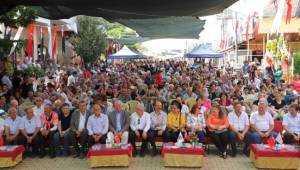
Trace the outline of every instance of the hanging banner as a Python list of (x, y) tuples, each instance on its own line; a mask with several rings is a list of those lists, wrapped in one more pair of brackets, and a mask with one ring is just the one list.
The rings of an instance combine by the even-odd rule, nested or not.
[(250, 18), (250, 13), (247, 18), (246, 27), (246, 35), (247, 49), (249, 46), (249, 32)]
[(52, 54), (52, 58), (55, 59), (56, 57), (57, 43), (57, 27), (58, 26), (54, 25), (53, 30), (53, 39)]
[(40, 30), (40, 56), (42, 61), (44, 62), (44, 58), (42, 57), (44, 57), (43, 53), (44, 39), (43, 32), (43, 28), (41, 25)]
[(27, 41), (27, 52), (28, 60), (29, 64), (33, 55), (33, 50), (32, 52), (33, 48), (32, 50), (33, 46), (33, 38), (34, 30), (34, 26), (35, 25), (31, 24), (29, 25), (29, 29)]
[(38, 40), (37, 36), (38, 32), (37, 31), (37, 26), (34, 30), (33, 35), (33, 58), (32, 62), (35, 62), (38, 58)]
[(48, 26), (48, 51), (50, 59), (52, 58), (52, 33), (51, 28), (51, 24), (49, 21)]
[(275, 33), (278, 34), (280, 30), (280, 26), (281, 24), (284, 11), (285, 0), (279, 0), (279, 4), (278, 9), (273, 22), (272, 25), (271, 29), (271, 33)]
[(65, 54), (65, 38), (63, 26), (61, 30), (62, 34), (62, 53)]
[(286, 0), (287, 8), (286, 20), (286, 24), (290, 24), (290, 23), (292, 16), (292, 4), (291, 0)]

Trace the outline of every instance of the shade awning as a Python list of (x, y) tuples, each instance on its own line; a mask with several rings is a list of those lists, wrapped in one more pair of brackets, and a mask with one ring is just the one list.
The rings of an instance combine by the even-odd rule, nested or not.
[(184, 1), (180, 0), (114, 0), (87, 0), (30, 0), (2, 0), (0, 3), (0, 14), (2, 14), (13, 7), (19, 5), (31, 6), (32, 7), (38, 9), (39, 16), (52, 19), (56, 19), (69, 18), (76, 15), (80, 15), (99, 16), (103, 17), (107, 19), (121, 19), (119, 18), (128, 19), (137, 18), (141, 19), (146, 18), (160, 17), (173, 16), (205, 16), (214, 14), (222, 12), (226, 8), (238, 0), (188, 0)]
[(143, 59), (144, 57), (144, 55), (143, 54), (134, 52), (131, 50), (126, 46), (123, 47), (123, 48), (116, 53), (111, 55), (110, 54), (108, 59)]
[(186, 54), (185, 57), (188, 58), (223, 58), (224, 56), (224, 54), (216, 52), (212, 49), (206, 45), (200, 44), (200, 45), (194, 48), (191, 52)]
[(143, 19), (121, 19), (115, 20), (118, 22), (134, 30), (142, 37), (147, 37), (152, 39), (159, 38), (178, 38), (193, 39), (193, 38), (197, 39), (199, 38), (199, 34), (203, 29), (204, 23), (205, 25), (205, 20), (201, 20), (196, 17), (167, 17), (163, 18)]

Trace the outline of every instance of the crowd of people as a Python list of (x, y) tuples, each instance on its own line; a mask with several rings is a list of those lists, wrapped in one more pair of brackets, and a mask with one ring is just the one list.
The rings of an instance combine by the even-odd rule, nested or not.
[(276, 138), (278, 132), (274, 132), (274, 120), (282, 120), (284, 129), (283, 136), (284, 142), (290, 144), (295, 142), (299, 143), (300, 124), (299, 103), (300, 84), (299, 75), (294, 75), (293, 81), (284, 81), (282, 77), (283, 72), (279, 66), (276, 70), (272, 67), (263, 68), (256, 64), (251, 64), (246, 61), (239, 72), (229, 67), (216, 68), (210, 63), (198, 62), (196, 68), (184, 61), (166, 60), (168, 61), (143, 61), (123, 63), (109, 65), (102, 63), (85, 68), (77, 66), (48, 67), (45, 76), (39, 77), (33, 74), (27, 75), (22, 75), (16, 72), (10, 77), (4, 69), (1, 75), (0, 112), (0, 132), (5, 144), (17, 144), (24, 145), (26, 149), (26, 155), (44, 157), (48, 152), (51, 158), (58, 156), (67, 156), (71, 154), (70, 148), (71, 144), (75, 149), (74, 157), (84, 158), (88, 148), (97, 143), (105, 144), (108, 138), (113, 139), (119, 137), (121, 143), (130, 143), (133, 147), (133, 156), (137, 156), (136, 140), (141, 141), (139, 156), (145, 156), (149, 141), (152, 149), (151, 155), (155, 157), (159, 152), (156, 146), (156, 137), (161, 136), (164, 142), (176, 142), (180, 133), (184, 136), (196, 136), (199, 142), (207, 144), (207, 136), (217, 148), (221, 157), (227, 158), (227, 145), (231, 145), (231, 156), (235, 157), (237, 153), (236, 142), (243, 142), (243, 153), (249, 154), (249, 145), (253, 143), (261, 143), (263, 139), (272, 136)]

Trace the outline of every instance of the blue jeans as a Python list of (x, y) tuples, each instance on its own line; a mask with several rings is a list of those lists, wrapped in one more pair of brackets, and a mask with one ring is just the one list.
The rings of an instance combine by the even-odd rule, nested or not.
[[(257, 144), (262, 143), (262, 139), (258, 132), (252, 132), (251, 135), (251, 140), (252, 142), (250, 143)], [(272, 131), (269, 136), (270, 137), (271, 135), (274, 139), (275, 138), (277, 137), (277, 133), (273, 131)], [(263, 133), (265, 133), (264, 131)]]
[[(231, 131), (229, 132), (229, 136), (231, 144), (231, 148), (233, 153), (236, 154), (237, 150), (236, 143), (238, 141), (238, 137), (237, 135), (239, 134), (235, 133), (237, 132)], [(251, 133), (250, 135), (249, 131), (245, 134), (243, 142), (244, 143), (243, 146), (243, 153), (246, 153), (248, 151), (248, 147), (250, 143)], [(242, 131), (239, 131), (239, 133), (242, 133)]]
[[(62, 138), (63, 138), (63, 151), (65, 152), (69, 152), (69, 144), (71, 137), (70, 139), (70, 135), (69, 131), (65, 133)], [(60, 132), (56, 132), (54, 135), (54, 142), (56, 150), (60, 152), (61, 138), (60, 134), (58, 133)]]
[(196, 132), (198, 139), (198, 140), (200, 143), (204, 143), (205, 141), (205, 131), (201, 130), (203, 131), (200, 131)]

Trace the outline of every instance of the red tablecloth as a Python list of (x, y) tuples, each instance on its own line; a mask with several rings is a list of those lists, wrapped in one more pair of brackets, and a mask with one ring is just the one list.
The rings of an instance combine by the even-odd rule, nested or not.
[(296, 150), (288, 150), (284, 149), (278, 150), (274, 150), (270, 148), (264, 148), (264, 149), (256, 147), (259, 145), (257, 144), (252, 144), (251, 147), (251, 149), (255, 155), (255, 158), (260, 157), (300, 157), (300, 153), (299, 150), (295, 149)]
[(19, 145), (13, 150), (0, 150), (0, 157), (11, 157), (14, 161), (15, 159), (19, 154), (24, 152), (25, 150), (24, 146), (23, 145)]
[[(94, 149), (90, 148), (87, 154), (87, 157), (94, 156), (112, 155), (121, 155), (128, 154), (130, 157), (132, 153), (132, 147), (131, 145), (127, 145), (129, 146), (125, 149), (119, 148), (108, 148), (101, 150), (92, 150)], [(103, 146), (105, 146), (104, 144)]]
[[(202, 147), (188, 148), (175, 148), (177, 149), (170, 148), (166, 148), (165, 145), (167, 144), (164, 144), (162, 150), (161, 156), (164, 157), (164, 154), (168, 153), (175, 154), (183, 154), (198, 155), (205, 155), (205, 152)], [(174, 145), (173, 143), (172, 145)]]

